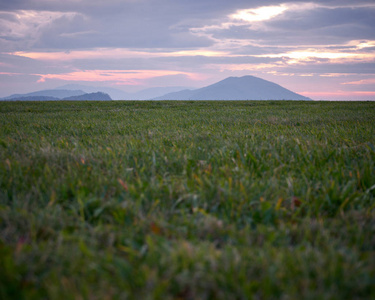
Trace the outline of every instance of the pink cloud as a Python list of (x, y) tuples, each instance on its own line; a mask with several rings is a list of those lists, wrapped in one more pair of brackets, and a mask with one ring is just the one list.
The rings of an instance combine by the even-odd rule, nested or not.
[(0, 75), (7, 75), (11, 76), (18, 75), (25, 75), (21, 73), (17, 73), (5, 72), (0, 72)]
[(20, 56), (43, 61), (70, 61), (82, 59), (100, 59), (123, 58), (137, 58), (170, 57), (199, 56), (214, 57), (231, 56), (228, 52), (220, 51), (216, 51), (208, 49), (177, 51), (170, 52), (170, 51), (151, 52), (147, 51), (132, 50), (124, 48), (96, 48), (91, 50), (81, 50), (65, 52), (28, 52), (22, 51), (7, 53), (11, 55)]
[(372, 79), (364, 79), (362, 80), (349, 82), (343, 83), (341, 84), (348, 85), (360, 85), (375, 84), (375, 78), (370, 78)]
[(46, 79), (58, 79), (68, 81), (79, 81), (102, 82), (116, 82), (117, 84), (130, 85), (135, 85), (140, 84), (142, 80), (156, 77), (172, 75), (183, 75), (187, 76), (190, 80), (201, 80), (202, 76), (198, 74), (186, 72), (165, 70), (82, 70), (84, 71), (79, 70), (74, 72), (59, 74), (34, 74), (40, 76), (39, 82), (45, 82)]

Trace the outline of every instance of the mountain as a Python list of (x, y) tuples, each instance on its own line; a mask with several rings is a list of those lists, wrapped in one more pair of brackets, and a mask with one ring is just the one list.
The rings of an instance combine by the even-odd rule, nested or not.
[(259, 78), (252, 76), (245, 76), (241, 77), (230, 77), (209, 86), (194, 90), (185, 90), (178, 92), (170, 93), (160, 97), (154, 98), (154, 100), (311, 100), (311, 99), (288, 90), (275, 83)]
[(75, 90), (77, 89), (82, 90), (87, 93), (95, 92), (99, 90), (106, 93), (110, 95), (113, 100), (147, 100), (162, 96), (168, 93), (174, 92), (186, 89), (186, 87), (180, 87), (176, 86), (170, 87), (154, 87), (146, 89), (141, 90), (137, 92), (133, 93), (126, 92), (118, 89), (103, 87), (97, 87), (75, 84), (68, 84), (57, 88), (60, 89), (68, 89)]
[(76, 90), (80, 90), (84, 91), (84, 92), (80, 94), (89, 93), (94, 93), (99, 91), (103, 92), (107, 94), (114, 100), (127, 100), (131, 99), (131, 93), (128, 93), (124, 91), (118, 89), (106, 87), (101, 87), (95, 86), (97, 87), (77, 84), (68, 84), (63, 86), (57, 88), (57, 89)]
[(51, 90), (43, 90), (25, 94), (17, 94), (11, 95), (7, 97), (1, 98), (1, 100), (20, 100), (21, 98), (25, 98), (36, 97), (35, 99), (38, 97), (47, 97), (51, 99), (52, 100), (56, 100), (61, 99), (67, 97), (75, 96), (84, 94), (85, 92), (81, 90), (55, 89)]
[[(36, 93), (14, 95), (1, 99), (0, 100), (11, 101), (51, 101), (68, 100), (95, 101), (93, 100), (100, 101), (108, 101), (112, 100), (110, 96), (108, 94), (100, 92), (92, 93), (85, 93), (81, 91), (80, 90), (81, 94), (75, 96), (76, 92), (70, 94), (74, 94), (73, 96), (63, 97), (56, 97), (45, 95), (49, 93), (47, 93), (43, 95), (38, 95), (45, 91), (41, 91), (39, 92), (34, 92)], [(69, 94), (70, 93), (56, 93), (59, 95)]]
[(3, 99), (6, 101), (55, 101), (60, 100), (59, 98), (48, 96), (19, 96), (21, 97), (17, 97), (9, 99)]
[(100, 92), (95, 92), (97, 93), (87, 93), (82, 95), (69, 97), (64, 98), (61, 100), (68, 100), (89, 101), (110, 101), (112, 100), (110, 96), (108, 94)]
[(252, 76), (244, 76), (242, 77), (230, 77), (211, 85), (201, 88), (192, 90), (181, 87), (158, 87), (142, 90), (135, 93), (129, 93), (118, 89), (102, 87), (97, 87), (74, 84), (65, 85), (53, 90), (44, 90), (26, 94), (16, 94), (0, 99), (1, 100), (62, 100), (109, 100), (113, 99), (118, 100), (147, 100), (151, 99), (156, 100), (312, 100), (308, 98), (286, 89), (275, 83)]
[[(64, 100), (67, 98), (72, 98), (68, 100), (74, 100), (78, 99), (76, 96), (99, 93), (98, 91), (100, 88), (100, 92), (107, 94), (111, 99), (122, 100), (149, 100), (166, 94), (184, 89), (184, 87), (156, 87), (142, 90), (135, 93), (128, 93), (117, 89), (101, 87), (94, 87), (82, 85), (74, 84), (70, 84), (59, 87), (55, 90), (43, 90), (31, 93), (23, 94), (15, 94), (4, 98), (0, 98), (0, 100), (9, 100), (32, 101)], [(106, 98), (105, 100), (110, 100)]]
[(191, 100), (191, 98), (194, 94), (195, 91), (199, 91), (197, 90), (186, 89), (180, 91), (169, 93), (165, 95), (158, 97), (157, 97), (152, 100)]
[(132, 100), (147, 100), (162, 96), (168, 93), (177, 92), (187, 88), (185, 87), (173, 86), (171, 87), (155, 87), (142, 90), (135, 93), (131, 94)]

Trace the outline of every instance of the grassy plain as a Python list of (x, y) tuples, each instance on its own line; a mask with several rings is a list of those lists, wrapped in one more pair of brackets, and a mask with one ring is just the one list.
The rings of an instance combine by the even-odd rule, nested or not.
[(0, 102), (0, 299), (370, 299), (375, 297), (375, 102), (233, 102)]

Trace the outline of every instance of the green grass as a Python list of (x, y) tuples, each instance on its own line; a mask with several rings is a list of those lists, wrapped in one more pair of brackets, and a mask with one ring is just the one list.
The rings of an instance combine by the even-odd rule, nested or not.
[(375, 102), (234, 102), (0, 102), (0, 299), (369, 299), (375, 297)]

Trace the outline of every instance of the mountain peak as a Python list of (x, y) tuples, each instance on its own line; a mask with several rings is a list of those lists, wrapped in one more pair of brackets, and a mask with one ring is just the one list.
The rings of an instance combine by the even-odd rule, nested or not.
[(191, 90), (168, 94), (161, 97), (156, 98), (156, 100), (233, 100), (312, 100), (308, 98), (293, 92), (275, 83), (250, 75), (239, 77), (229, 77), (223, 80), (208, 86), (195, 90)]

